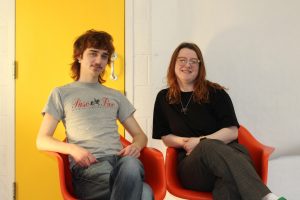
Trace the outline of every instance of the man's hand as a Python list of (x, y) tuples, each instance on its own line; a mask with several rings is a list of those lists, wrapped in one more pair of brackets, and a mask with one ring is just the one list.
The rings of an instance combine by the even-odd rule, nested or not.
[(71, 155), (75, 161), (77, 165), (81, 166), (82, 167), (87, 167), (96, 162), (98, 162), (97, 161), (94, 155), (93, 156), (90, 152), (83, 148), (77, 145), (72, 145)]
[(118, 154), (120, 156), (132, 156), (136, 158), (138, 158), (140, 155), (141, 148), (137, 145), (133, 143), (129, 145), (121, 150)]

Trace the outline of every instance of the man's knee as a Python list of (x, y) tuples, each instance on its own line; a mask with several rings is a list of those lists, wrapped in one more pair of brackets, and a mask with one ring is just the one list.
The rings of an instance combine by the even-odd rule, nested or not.
[(124, 156), (126, 157), (122, 157), (119, 161), (121, 173), (126, 174), (128, 176), (138, 176), (143, 177), (144, 175), (144, 171), (143, 166), (140, 160), (131, 156)]
[(153, 192), (151, 188), (147, 183), (143, 183), (143, 185), (142, 198), (140, 199), (145, 200), (152, 200), (154, 199)]

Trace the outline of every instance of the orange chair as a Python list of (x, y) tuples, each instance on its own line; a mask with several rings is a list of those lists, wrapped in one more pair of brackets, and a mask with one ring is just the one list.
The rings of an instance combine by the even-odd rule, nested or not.
[[(155, 200), (163, 200), (166, 194), (166, 183), (165, 174), (164, 161), (163, 156), (161, 152), (153, 148), (145, 147), (141, 152), (140, 159), (144, 166), (145, 172), (145, 180), (151, 187), (154, 193)], [(56, 157), (58, 162), (59, 176), (61, 192), (64, 200), (75, 200), (77, 199), (74, 194), (72, 183), (72, 179), (71, 172), (69, 168), (69, 164), (68, 155), (55, 152), (47, 151), (47, 153), (51, 155)], [(120, 137), (122, 145), (126, 146), (131, 143), (122, 137)]]
[[(175, 148), (167, 147), (165, 166), (166, 170), (167, 190), (175, 196), (186, 199), (195, 200), (213, 200), (211, 192), (202, 192), (190, 190), (183, 188), (177, 176), (177, 171), (176, 167), (177, 163), (177, 152)], [(238, 135), (238, 139), (239, 143), (244, 145), (248, 150), (253, 161), (255, 169), (261, 178), (265, 185), (267, 181), (268, 169), (268, 161), (269, 157), (275, 148), (266, 146), (261, 143), (255, 139), (247, 129), (242, 126), (240, 126)]]

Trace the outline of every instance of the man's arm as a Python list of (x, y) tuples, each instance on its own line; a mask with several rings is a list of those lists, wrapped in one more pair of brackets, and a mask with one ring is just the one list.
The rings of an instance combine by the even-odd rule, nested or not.
[(133, 116), (132, 114), (130, 117), (129, 117), (122, 123), (125, 128), (130, 134), (133, 138), (132, 144), (123, 149), (119, 152), (119, 155), (125, 156), (128, 155), (136, 157), (138, 157), (140, 156), (140, 152), (146, 145), (148, 140), (147, 137), (137, 122)]
[(88, 166), (93, 163), (96, 162), (96, 158), (88, 151), (85, 149), (80, 147), (80, 146), (73, 144), (66, 143), (58, 140), (53, 137), (54, 132), (57, 126), (58, 122), (53, 116), (47, 113), (45, 113), (39, 132), (36, 141), (37, 148), (40, 150), (48, 151), (52, 151), (59, 152), (65, 154), (70, 154), (74, 159), (77, 164), (83, 167)]

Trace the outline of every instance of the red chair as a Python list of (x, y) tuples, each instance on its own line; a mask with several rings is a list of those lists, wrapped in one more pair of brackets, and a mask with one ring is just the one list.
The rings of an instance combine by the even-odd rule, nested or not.
[[(202, 192), (190, 190), (183, 188), (177, 176), (177, 171), (176, 167), (177, 163), (177, 152), (175, 148), (167, 147), (165, 166), (166, 170), (167, 190), (175, 196), (186, 199), (195, 200), (213, 200), (211, 192)], [(266, 184), (267, 180), (268, 170), (268, 161), (269, 157), (275, 148), (266, 146), (261, 143), (255, 139), (247, 129), (242, 126), (240, 126), (238, 135), (238, 139), (239, 143), (244, 145), (248, 150), (253, 161), (256, 170), (259, 175), (262, 179), (262, 181)]]
[[(161, 152), (153, 148), (145, 147), (141, 152), (140, 159), (144, 166), (145, 172), (145, 180), (151, 187), (154, 193), (155, 200), (163, 200), (166, 194), (166, 183), (165, 174), (164, 161), (163, 156)], [(72, 179), (71, 172), (69, 168), (69, 164), (68, 155), (55, 152), (47, 151), (47, 153), (51, 155), (56, 157), (58, 162), (59, 176), (61, 192), (64, 200), (76, 200), (79, 199), (75, 197), (72, 184)], [(122, 145), (126, 146), (131, 143), (122, 137), (120, 137)]]

